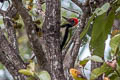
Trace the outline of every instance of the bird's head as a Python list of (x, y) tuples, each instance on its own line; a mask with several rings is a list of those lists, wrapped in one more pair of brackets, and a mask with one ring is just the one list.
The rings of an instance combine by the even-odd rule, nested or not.
[(77, 25), (79, 21), (77, 18), (67, 18), (63, 16), (64, 19), (66, 20), (73, 26)]

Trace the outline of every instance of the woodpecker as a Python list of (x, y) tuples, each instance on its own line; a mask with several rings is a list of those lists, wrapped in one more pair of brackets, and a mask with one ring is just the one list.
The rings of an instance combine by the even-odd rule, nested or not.
[(63, 38), (62, 44), (60, 45), (61, 49), (62, 50), (67, 40), (69, 32), (69, 28), (70, 28), (77, 25), (79, 21), (77, 18), (67, 18), (63, 16), (63, 18), (69, 23), (61, 25), (61, 28), (66, 28), (65, 31)]

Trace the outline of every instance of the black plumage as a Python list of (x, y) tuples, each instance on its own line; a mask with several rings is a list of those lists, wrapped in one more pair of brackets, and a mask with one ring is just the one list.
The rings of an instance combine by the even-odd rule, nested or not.
[(62, 43), (60, 46), (61, 50), (62, 50), (67, 40), (69, 32), (69, 28), (73, 26), (70, 24), (64, 24), (60, 27), (63, 28), (65, 28), (66, 26), (65, 32)]

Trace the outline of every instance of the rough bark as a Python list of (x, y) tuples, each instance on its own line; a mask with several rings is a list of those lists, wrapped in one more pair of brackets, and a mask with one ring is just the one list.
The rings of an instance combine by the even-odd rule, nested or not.
[(6, 18), (2, 19), (4, 20), (4, 24), (5, 24), (8, 35), (8, 37), (10, 44), (14, 49), (16, 54), (19, 54), (18, 42), (17, 41), (16, 35), (16, 31), (14, 27), (13, 28), (13, 23), (10, 19)]
[(26, 68), (26, 66), (23, 61), (18, 54), (16, 54), (14, 49), (7, 40), (4, 35), (1, 31), (0, 29), (0, 60), (2, 64), (6, 67), (11, 74), (15, 80), (26, 80), (26, 77), (19, 73), (18, 74), (18, 70), (25, 68)]
[(45, 45), (44, 48), (45, 46), (45, 53), (47, 60), (47, 64), (45, 68), (50, 74), (52, 79), (53, 80), (65, 80), (63, 69), (62, 62), (62, 55), (60, 49), (60, 0), (46, 0), (46, 10), (45, 17), (45, 21), (43, 25), (43, 37)]

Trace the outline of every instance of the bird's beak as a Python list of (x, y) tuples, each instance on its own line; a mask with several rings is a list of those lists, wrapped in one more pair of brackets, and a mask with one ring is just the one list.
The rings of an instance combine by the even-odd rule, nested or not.
[(63, 16), (62, 16), (65, 20), (69, 22), (69, 18), (67, 18)]

